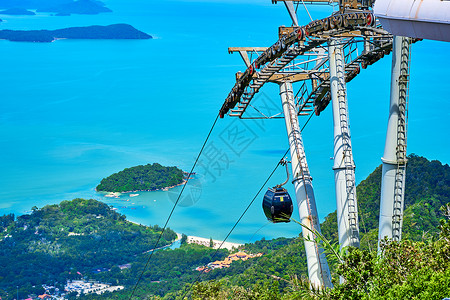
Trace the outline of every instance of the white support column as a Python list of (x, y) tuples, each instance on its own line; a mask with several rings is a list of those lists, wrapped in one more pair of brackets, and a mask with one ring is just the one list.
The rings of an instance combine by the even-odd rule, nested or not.
[(340, 248), (348, 246), (359, 247), (359, 229), (355, 177), (355, 167), (353, 159), (349, 125), (348, 109), (346, 91), (344, 54), (342, 45), (337, 40), (333, 39), (329, 41), (329, 52), (330, 88), (332, 104), (334, 131), (334, 164), (333, 168), (335, 177), (335, 186), (337, 209), (338, 232)]
[(406, 137), (407, 107), (409, 76), (409, 44), (407, 38), (394, 36), (391, 81), (390, 104), (389, 115), (385, 146), (383, 158), (380, 208), (379, 225), (378, 250), (380, 241), (386, 237), (398, 241), (401, 239), (401, 232), (406, 169)]
[[(280, 85), (280, 92), (290, 148), (292, 167), (293, 180), (301, 223), (305, 226), (314, 230), (320, 233), (320, 228), (315, 201), (312, 183), (307, 163), (300, 131), (291, 83), (286, 82)], [(331, 280), (331, 276), (325, 255), (319, 244), (314, 242), (315, 236), (313, 233), (305, 228), (302, 228), (302, 234), (305, 239), (305, 246), (308, 269), (308, 275), (312, 286), (319, 287), (332, 287)]]
[(294, 26), (298, 26), (298, 22), (296, 12), (294, 6), (293, 1), (285, 1), (284, 3), (288, 11), (293, 22), (293, 24)]

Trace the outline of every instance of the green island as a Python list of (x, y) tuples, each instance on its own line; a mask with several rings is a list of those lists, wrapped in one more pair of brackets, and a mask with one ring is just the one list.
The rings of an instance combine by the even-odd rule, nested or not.
[(71, 27), (54, 30), (10, 30), (8, 29), (0, 30), (0, 39), (3, 39), (16, 42), (52, 42), (58, 39), (119, 39), (123, 40), (136, 39), (151, 39), (152, 37), (128, 24), (114, 24), (110, 25), (104, 26), (97, 25), (81, 27)]
[[(106, 7), (104, 3), (98, 0), (28, 0), (24, 1), (16, 0), (11, 0), (7, 1), (0, 1), (0, 9), (6, 9), (9, 14), (23, 14), (24, 11), (30, 9), (35, 10), (38, 12), (49, 12), (56, 13), (57, 16), (68, 16), (71, 14), (79, 14), (92, 15), (101, 13), (112, 12), (109, 8)], [(29, 14), (31, 13), (24, 13)]]
[(0, 10), (0, 14), (5, 15), (35, 15), (35, 13), (26, 9), (20, 8), (12, 8), (8, 9), (5, 10), (1, 11)]
[[(223, 259), (231, 253), (227, 250), (217, 251), (209, 247), (186, 243), (187, 236), (183, 235), (180, 248), (159, 250), (153, 253), (150, 265), (146, 266), (148, 259), (146, 251), (152, 247), (139, 244), (145, 232), (154, 237), (162, 229), (157, 226), (148, 227), (131, 224), (105, 204), (92, 200), (77, 199), (38, 209), (34, 207), (32, 214), (18, 217), (7, 215), (0, 218), (0, 297), (10, 300), (14, 299), (19, 286), (19, 299), (25, 299), (32, 291), (36, 294), (42, 293), (42, 284), (60, 288), (70, 279), (92, 280), (125, 287), (121, 290), (101, 294), (87, 293), (78, 295), (74, 292), (65, 294), (64, 299), (92, 300), (97, 299), (259, 299), (267, 300), (314, 299), (430, 299), (442, 300), (450, 294), (450, 166), (415, 155), (410, 155), (408, 160), (403, 233), (402, 242), (385, 241), (382, 246), (382, 255), (378, 257), (376, 248), (381, 177), (381, 165), (357, 186), (359, 204), (361, 249), (351, 248), (341, 252), (337, 243), (336, 212), (329, 214), (321, 224), (323, 239), (329, 242), (325, 248), (333, 279), (334, 288), (323, 290), (310, 289), (307, 279), (307, 268), (302, 237), (288, 238), (264, 239), (241, 246), (239, 250), (251, 254), (262, 254), (246, 260), (233, 261), (227, 268), (211, 268), (200, 275), (199, 268)], [(164, 241), (158, 244), (170, 243), (175, 236), (170, 230)], [(104, 230), (96, 226), (97, 222), (108, 224)], [(141, 281), (135, 290), (136, 281), (142, 272)], [(339, 283), (339, 275), (346, 279), (344, 283)], [(119, 267), (127, 262), (129, 267)], [(106, 242), (113, 243), (106, 245), (98, 245)], [(93, 269), (103, 270), (97, 273)]]
[(154, 162), (153, 164), (141, 165), (125, 169), (122, 171), (113, 174), (101, 180), (100, 184), (96, 188), (97, 191), (110, 192), (121, 192), (144, 191), (152, 191), (172, 187), (183, 183), (185, 173), (176, 167), (166, 167)]

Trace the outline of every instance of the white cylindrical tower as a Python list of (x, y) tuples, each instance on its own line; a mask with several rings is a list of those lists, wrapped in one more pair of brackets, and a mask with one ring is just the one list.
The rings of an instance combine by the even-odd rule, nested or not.
[(353, 159), (349, 124), (348, 109), (346, 92), (344, 52), (343, 47), (339, 40), (331, 39), (328, 41), (329, 47), (329, 52), (330, 90), (332, 102), (334, 137), (334, 163), (333, 167), (335, 178), (335, 185), (337, 209), (338, 232), (340, 248), (348, 246), (359, 247), (359, 229), (355, 177), (355, 167)]
[(332, 287), (330, 273), (326, 258), (323, 250), (317, 242), (314, 242), (315, 236), (312, 232), (306, 229), (309, 228), (320, 233), (320, 228), (313, 188), (302, 141), (291, 83), (287, 82), (280, 85), (280, 92), (290, 148), (292, 167), (293, 180), (301, 223), (306, 227), (302, 229), (302, 233), (305, 240), (305, 246), (308, 269), (308, 275), (312, 286), (319, 287)]
[(395, 36), (393, 44), (393, 52), (391, 78), (391, 84), (389, 116), (387, 130), (384, 153), (382, 160), (383, 164), (382, 169), (381, 197), (380, 202), (379, 231), (378, 242), (386, 237), (398, 241), (401, 239), (401, 232), (406, 169), (406, 142), (407, 106), (409, 75), (409, 44), (407, 38)]

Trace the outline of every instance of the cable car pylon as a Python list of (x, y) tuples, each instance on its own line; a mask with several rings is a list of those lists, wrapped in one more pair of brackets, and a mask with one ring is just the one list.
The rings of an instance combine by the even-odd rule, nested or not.
[[(325, 2), (339, 2), (339, 10), (324, 18), (299, 26), (296, 18), (292, 18), (293, 26), (280, 26), (277, 41), (269, 47), (229, 47), (229, 53), (239, 52), (246, 63), (246, 71), (236, 73), (236, 82), (223, 103), (219, 113), (220, 119), (226, 115), (243, 119), (275, 119), (284, 114), (289, 137), (295, 191), (302, 224), (316, 231), (320, 232), (314, 195), (298, 124), (298, 116), (306, 116), (319, 115), (332, 101), (334, 108), (335, 146), (334, 153), (335, 160), (334, 164), (337, 201), (340, 247), (359, 245), (358, 216), (353, 157), (351, 147), (345, 84), (355, 78), (359, 73), (382, 58), (392, 50), (393, 36), (383, 29), (372, 13), (372, 0), (364, 1), (334, 0)], [(395, 123), (397, 145), (405, 145), (394, 150), (395, 154), (391, 162), (385, 162), (397, 172), (386, 174), (396, 178), (387, 182), (394, 188), (395, 199), (385, 203), (389, 215), (383, 223), (389, 223), (390, 236), (400, 237), (404, 186), (404, 165), (398, 157), (406, 156), (406, 121), (400, 121)], [(318, 243), (305, 241), (309, 278), (312, 285), (330, 287), (331, 283), (326, 258)], [(273, 109), (257, 107), (251, 103), (263, 86), (269, 82), (279, 84), (283, 106), (283, 113), (273, 113)], [(291, 16), (295, 16), (292, 3), (301, 5), (301, 1), (272, 0), (273, 3), (284, 2)], [(299, 92), (293, 93), (293, 83), (301, 83), (296, 86)], [(303, 230), (305, 237), (311, 237), (313, 233)], [(311, 0), (307, 2), (324, 2), (324, 0)], [(392, 136), (386, 139), (391, 142)], [(408, 77), (402, 76), (401, 81)]]
[(389, 115), (384, 154), (382, 158), (382, 175), (379, 224), (378, 249), (380, 250), (380, 241), (386, 237), (395, 241), (400, 241), (403, 218), (404, 196), (406, 176), (406, 167), (407, 159), (406, 155), (407, 119), (409, 80), (410, 50), (409, 38), (397, 36), (394, 36), (393, 50)]
[[(303, 226), (302, 234), (304, 239), (308, 270), (308, 274), (311, 285), (316, 287), (332, 287), (330, 272), (325, 254), (323, 250), (316, 240), (315, 232), (320, 232), (320, 227), (312, 183), (312, 178), (309, 171), (300, 130), (291, 82), (286, 81), (280, 85), (280, 93), (290, 149), (293, 180), (299, 212), (300, 220)], [(304, 229), (309, 227), (311, 230)]]
[(328, 43), (329, 66), (330, 78), (330, 87), (332, 106), (334, 129), (334, 163), (333, 167), (335, 180), (335, 184), (337, 211), (338, 233), (340, 249), (349, 246), (359, 247), (359, 232), (357, 202), (355, 176), (355, 166), (353, 158), (350, 134), (349, 121), (345, 75), (345, 58), (341, 39), (330, 39)]

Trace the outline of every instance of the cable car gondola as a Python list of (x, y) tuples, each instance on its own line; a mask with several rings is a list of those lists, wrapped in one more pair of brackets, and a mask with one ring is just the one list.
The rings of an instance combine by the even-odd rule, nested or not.
[(290, 217), (293, 211), (293, 205), (290, 196), (285, 188), (276, 186), (273, 188), (269, 188), (267, 192), (265, 193), (263, 201), (263, 209), (266, 216), (268, 220), (274, 223), (285, 222), (290, 222)]
[(289, 174), (286, 160), (282, 160), (279, 164), (286, 165), (286, 169), (288, 177), (284, 183), (268, 189), (264, 196), (263, 201), (263, 210), (268, 220), (274, 223), (286, 222), (290, 222), (290, 217), (293, 211), (293, 204), (290, 196), (286, 189), (281, 187), (288, 182), (289, 178)]

